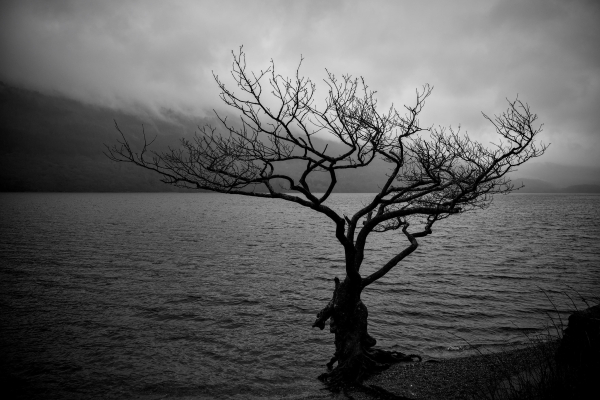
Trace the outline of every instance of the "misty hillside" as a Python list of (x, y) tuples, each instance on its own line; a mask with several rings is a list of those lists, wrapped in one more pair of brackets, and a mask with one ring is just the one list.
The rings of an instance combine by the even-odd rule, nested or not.
[[(157, 138), (154, 148), (159, 150), (178, 145), (179, 138), (192, 136), (197, 128), (208, 123), (219, 125), (215, 119), (195, 119), (171, 113), (168, 118), (158, 118), (149, 114), (142, 116), (123, 113), (112, 109), (89, 105), (61, 97), (54, 97), (1, 84), (0, 89), (0, 117), (2, 121), (0, 128), (0, 191), (182, 191), (160, 181), (159, 175), (128, 164), (111, 162), (103, 153), (106, 144), (113, 145), (120, 137), (114, 125), (114, 120), (133, 144), (139, 146), (142, 142), (142, 124), (148, 139)], [(388, 167), (387, 163), (379, 162), (370, 167), (355, 171), (340, 171), (337, 192), (375, 192)], [(309, 182), (315, 191), (325, 190), (329, 177), (324, 173), (322, 179), (317, 175)], [(282, 170), (298, 177), (303, 169), (303, 164), (289, 163), (281, 166)], [(328, 152), (343, 151), (343, 145), (317, 140), (317, 146), (328, 147)]]
[[(142, 136), (142, 124), (148, 138), (157, 137), (156, 150), (165, 149), (168, 145), (177, 146), (178, 138), (191, 136), (201, 126), (210, 123), (217, 125), (215, 119), (196, 119), (173, 113), (168, 113), (168, 118), (159, 118), (148, 113), (130, 114), (104, 107), (92, 106), (61, 97), (51, 96), (0, 84), (0, 191), (96, 191), (100, 192), (175, 191), (181, 190), (160, 182), (160, 177), (156, 174), (128, 164), (111, 162), (103, 153), (105, 144), (114, 145), (119, 137), (114, 125), (114, 120), (134, 144), (140, 145)], [(389, 164), (379, 161), (364, 169), (340, 171), (336, 192), (376, 192), (385, 179)], [(546, 181), (537, 179), (520, 179), (516, 186), (526, 185), (519, 192), (600, 192), (600, 185), (579, 185), (562, 189)], [(318, 175), (308, 182), (314, 191), (324, 191), (328, 182), (328, 176), (324, 173), (321, 179)], [(302, 163), (288, 163), (280, 166), (281, 171), (298, 177), (303, 169)], [(317, 140), (317, 146), (328, 146), (328, 152), (340, 152), (344, 150), (342, 144)], [(564, 173), (565, 169), (553, 164), (557, 174)]]
[(579, 185), (571, 185), (561, 188), (554, 185), (546, 181), (538, 179), (517, 178), (512, 180), (516, 188), (519, 188), (517, 193), (600, 193), (600, 185), (595, 184)]
[[(172, 128), (160, 121), (154, 121), (150, 124), (140, 118), (104, 108), (90, 106), (60, 97), (54, 97), (1, 85), (0, 90), (0, 117), (2, 121), (0, 128), (0, 188), (4, 191), (160, 191), (172, 189), (158, 181), (156, 176), (146, 171), (111, 162), (103, 155), (104, 143), (114, 143), (118, 136), (112, 119), (116, 119), (124, 129), (136, 133), (141, 132), (141, 124), (146, 122), (146, 129), (152, 134), (154, 130)], [(148, 130), (148, 125), (154, 126)]]
[(516, 188), (520, 188), (517, 190), (522, 193), (549, 193), (558, 192), (559, 190), (557, 187), (546, 181), (540, 179), (536, 179), (516, 178), (518, 179), (513, 179), (513, 183)]

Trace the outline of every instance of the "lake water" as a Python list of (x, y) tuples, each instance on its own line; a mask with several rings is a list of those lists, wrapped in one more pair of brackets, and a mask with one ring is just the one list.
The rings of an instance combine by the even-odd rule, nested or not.
[[(27, 396), (39, 398), (137, 398), (141, 399), (190, 398), (328, 398), (317, 378), (334, 351), (333, 337), (327, 330), (310, 329), (317, 312), (331, 299), (334, 276), (343, 277), (343, 253), (333, 234), (333, 226), (326, 217), (287, 202), (198, 193), (64, 194), (0, 194), (0, 365), (2, 377)], [(515, 194), (497, 197), (490, 209), (443, 220), (434, 226), (434, 234), (420, 240), (420, 248), (386, 276), (365, 291), (363, 300), (369, 309), (370, 333), (379, 340), (378, 345), (431, 358), (456, 357), (473, 351), (469, 346), (493, 350), (527, 341), (526, 335), (543, 332), (555, 310), (543, 291), (551, 298), (564, 316), (573, 306), (563, 292), (572, 296), (576, 306), (585, 307), (578, 296), (597, 301), (600, 290), (600, 195)], [(408, 243), (397, 232), (370, 238), (363, 274), (382, 264)], [(364, 194), (337, 194), (332, 197), (333, 207), (349, 213), (370, 197)]]

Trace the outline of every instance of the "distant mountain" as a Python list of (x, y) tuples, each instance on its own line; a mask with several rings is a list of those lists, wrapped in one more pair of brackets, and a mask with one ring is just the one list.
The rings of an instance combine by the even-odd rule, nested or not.
[[(215, 118), (194, 118), (167, 110), (162, 118), (147, 112), (131, 113), (82, 103), (69, 99), (8, 86), (0, 82), (0, 191), (107, 191), (111, 192), (164, 191), (184, 191), (160, 182), (160, 175), (128, 164), (111, 162), (103, 153), (105, 144), (112, 145), (120, 138), (114, 126), (115, 120), (134, 145), (142, 144), (142, 125), (148, 138), (157, 138), (155, 148), (159, 151), (170, 146), (177, 146), (181, 137), (191, 137), (199, 126), (210, 124), (219, 126)], [(568, 167), (547, 163), (543, 164), (532, 162), (532, 166), (519, 168), (519, 173), (524, 172), (533, 179), (521, 178), (515, 179), (516, 186), (525, 186), (518, 191), (523, 193), (588, 192), (595, 193), (599, 192), (600, 173), (595, 168)], [(374, 162), (367, 168), (340, 171), (335, 192), (376, 192), (383, 183), (390, 168), (389, 164), (380, 160)], [(322, 173), (309, 180), (309, 184), (316, 192), (327, 190), (328, 176)], [(344, 151), (344, 144), (316, 139), (317, 147), (328, 148), (328, 153), (335, 154)], [(304, 163), (291, 163), (280, 164), (281, 171), (299, 177), (304, 168)], [(570, 181), (577, 185), (561, 189), (562, 184), (551, 181), (553, 176), (559, 176), (561, 183)]]
[(573, 185), (568, 187), (561, 190), (561, 192), (566, 193), (600, 193), (600, 185)]
[(103, 155), (104, 143), (111, 144), (116, 142), (118, 134), (114, 127), (113, 119), (136, 140), (140, 138), (142, 124), (145, 123), (147, 136), (153, 137), (162, 129), (173, 128), (172, 124), (159, 120), (150, 120), (110, 109), (92, 106), (61, 97), (50, 96), (0, 84), (0, 190), (5, 191), (171, 191), (175, 189), (161, 183), (156, 175), (142, 169), (112, 162)]
[(544, 180), (536, 179), (519, 178), (512, 180), (516, 188), (519, 188), (517, 192), (520, 193), (600, 193), (600, 185), (593, 184), (583, 185), (571, 185), (565, 188), (559, 188)]
[(516, 178), (511, 180), (516, 188), (518, 188), (518, 193), (550, 193), (559, 192), (560, 190), (550, 183), (539, 179)]
[[(171, 112), (164, 118), (149, 114), (134, 115), (104, 107), (93, 106), (62, 97), (48, 95), (0, 84), (0, 191), (72, 191), (127, 192), (186, 191), (162, 183), (158, 174), (124, 163), (114, 163), (103, 154), (105, 144), (114, 145), (120, 137), (115, 127), (115, 120), (133, 145), (139, 147), (142, 142), (142, 125), (149, 140), (158, 137), (153, 147), (157, 151), (164, 150), (169, 146), (177, 147), (180, 137), (191, 137), (199, 126), (208, 124), (219, 125), (215, 118), (193, 118)], [(376, 192), (384, 180), (389, 164), (379, 161), (366, 168), (356, 171), (340, 171), (336, 192)], [(308, 181), (314, 191), (326, 191), (329, 176), (318, 174)], [(280, 165), (281, 170), (299, 178), (304, 169), (304, 163), (291, 162)], [(330, 153), (342, 152), (344, 148), (343, 144), (314, 139), (317, 146), (323, 148), (327, 145)]]
[(574, 185), (584, 185), (591, 184), (600, 185), (600, 167), (594, 166), (583, 166), (565, 165), (543, 161), (544, 157), (532, 160), (517, 168), (517, 171), (511, 174), (511, 178), (528, 178), (546, 181), (558, 188), (564, 188)]

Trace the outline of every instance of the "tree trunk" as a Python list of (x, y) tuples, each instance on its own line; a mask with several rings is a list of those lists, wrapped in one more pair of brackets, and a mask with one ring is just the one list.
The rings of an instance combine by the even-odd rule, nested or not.
[(334, 297), (333, 302), (333, 309), (330, 318), (330, 332), (335, 334), (335, 353), (333, 361), (337, 361), (336, 375), (343, 375), (343, 380), (357, 381), (361, 380), (362, 376), (366, 371), (363, 365), (365, 361), (365, 350), (375, 345), (376, 341), (368, 335), (367, 329), (368, 310), (360, 299), (361, 287), (353, 284), (347, 279), (339, 285)]
[(393, 363), (404, 361), (412, 361), (413, 357), (421, 357), (375, 349), (376, 340), (368, 334), (368, 313), (367, 308), (360, 299), (362, 288), (360, 284), (354, 283), (347, 278), (341, 283), (335, 277), (336, 285), (332, 300), (318, 315), (313, 327), (324, 328), (326, 320), (330, 318), (330, 332), (335, 334), (335, 354), (327, 365), (330, 370), (337, 361), (337, 366), (333, 371), (323, 374), (319, 378), (333, 388), (339, 388), (359, 383), (373, 372), (380, 371), (388, 367)]

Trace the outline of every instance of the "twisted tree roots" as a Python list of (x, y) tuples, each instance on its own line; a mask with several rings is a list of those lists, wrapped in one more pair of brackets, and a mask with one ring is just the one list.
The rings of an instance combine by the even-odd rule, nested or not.
[(330, 320), (330, 331), (335, 334), (335, 342), (336, 350), (334, 355), (326, 365), (329, 371), (320, 375), (319, 379), (325, 383), (331, 389), (335, 391), (349, 387), (360, 387), (363, 380), (374, 373), (382, 371), (399, 362), (421, 362), (421, 357), (417, 355), (379, 349), (375, 349), (376, 340), (367, 333), (367, 324), (368, 314), (366, 306), (360, 300), (360, 288), (353, 287), (350, 281), (341, 282), (336, 277), (335, 288), (332, 299), (318, 314), (313, 326), (324, 329), (327, 320)]

